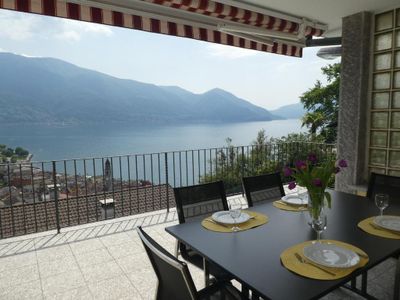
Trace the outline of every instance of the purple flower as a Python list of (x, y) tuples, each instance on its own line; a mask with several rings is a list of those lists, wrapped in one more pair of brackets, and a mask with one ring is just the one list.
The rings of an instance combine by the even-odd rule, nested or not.
[(320, 178), (316, 178), (312, 180), (313, 185), (317, 187), (322, 187), (322, 182)]
[(307, 166), (305, 162), (303, 161), (296, 161), (295, 165), (298, 170), (301, 170), (306, 169)]
[(292, 169), (288, 167), (285, 167), (284, 170), (284, 176), (288, 177), (292, 175), (293, 173)]
[(336, 174), (340, 172), (341, 169), (339, 167), (335, 167), (334, 170), (335, 175)]
[(339, 159), (338, 165), (339, 167), (344, 168), (348, 166), (347, 161), (343, 159), (341, 159), (340, 161)]
[(310, 153), (312, 154), (309, 154), (307, 159), (313, 164), (317, 163), (317, 157), (314, 153)]
[(288, 186), (289, 189), (292, 190), (296, 187), (296, 182), (293, 181), (289, 183)]

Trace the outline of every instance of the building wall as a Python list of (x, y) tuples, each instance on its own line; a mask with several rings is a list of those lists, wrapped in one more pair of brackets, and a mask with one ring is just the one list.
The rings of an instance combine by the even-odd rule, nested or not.
[(369, 108), (370, 119), (369, 128), (368, 159), (367, 163), (370, 172), (374, 172), (391, 175), (400, 176), (400, 8), (375, 15), (375, 24), (373, 28), (372, 53), (372, 70), (370, 103)]
[(348, 160), (349, 166), (345, 171), (338, 174), (336, 180), (336, 189), (347, 192), (353, 192), (351, 185), (362, 184), (366, 173), (365, 164), (366, 155), (365, 151), (367, 140), (366, 123), (367, 125), (367, 111), (370, 62), (370, 52), (372, 15), (367, 12), (363, 12), (343, 18), (342, 37), (342, 57), (341, 80), (339, 103), (338, 132), (338, 157)]
[(336, 182), (336, 189), (347, 192), (356, 192), (360, 190), (360, 186), (367, 184), (370, 172), (375, 172), (392, 175), (400, 176), (400, 7), (374, 15), (367, 12), (363, 12), (343, 18), (342, 45), (342, 67), (339, 112), (338, 141), (338, 157), (348, 159), (350, 167), (338, 176)]

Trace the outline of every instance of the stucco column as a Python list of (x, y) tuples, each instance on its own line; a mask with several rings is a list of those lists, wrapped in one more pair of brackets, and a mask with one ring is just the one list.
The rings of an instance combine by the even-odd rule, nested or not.
[(367, 175), (366, 155), (367, 143), (367, 134), (368, 130), (367, 125), (370, 61), (371, 32), (372, 14), (368, 12), (362, 12), (343, 18), (342, 35), (342, 58), (338, 126), (338, 157), (348, 160), (349, 166), (345, 171), (339, 174), (336, 178), (336, 189), (340, 191), (349, 192), (354, 192), (354, 188), (349, 186), (365, 184)]

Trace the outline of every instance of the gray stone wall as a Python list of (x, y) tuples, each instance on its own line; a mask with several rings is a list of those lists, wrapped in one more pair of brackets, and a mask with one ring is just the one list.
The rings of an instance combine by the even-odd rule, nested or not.
[(338, 135), (338, 157), (348, 160), (349, 166), (346, 171), (338, 174), (336, 181), (336, 189), (340, 191), (349, 192), (355, 192), (351, 185), (358, 185), (366, 183), (367, 175), (366, 157), (368, 124), (368, 98), (370, 71), (370, 57), (372, 14), (368, 12), (361, 12), (356, 14), (343, 18), (342, 35), (342, 61), (339, 112)]

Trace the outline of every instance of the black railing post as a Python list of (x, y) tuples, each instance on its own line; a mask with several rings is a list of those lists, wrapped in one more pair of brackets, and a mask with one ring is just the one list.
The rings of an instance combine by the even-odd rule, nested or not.
[(58, 197), (57, 179), (56, 172), (56, 162), (54, 161), (52, 161), (53, 173), (54, 195), (56, 220), (57, 233), (60, 233), (60, 218), (59, 214)]
[(167, 212), (169, 212), (169, 187), (168, 170), (168, 153), (166, 152), (164, 153), (165, 159), (165, 167), (166, 189), (167, 193), (166, 197), (167, 201)]

